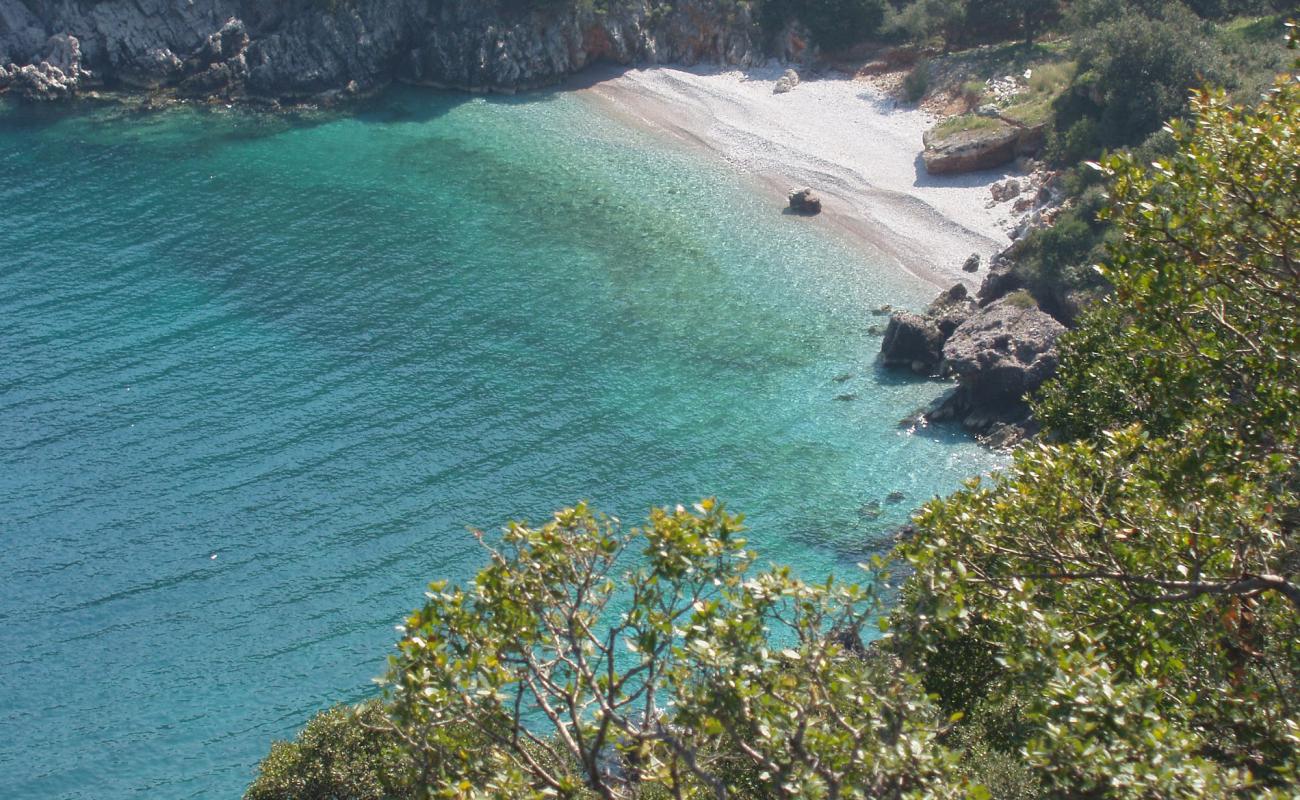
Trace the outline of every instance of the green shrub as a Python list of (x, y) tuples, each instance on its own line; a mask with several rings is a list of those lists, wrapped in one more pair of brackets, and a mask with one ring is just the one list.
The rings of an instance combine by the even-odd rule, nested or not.
[(311, 719), (294, 741), (276, 741), (260, 765), (257, 777), (245, 793), (244, 800), (398, 800), (417, 796), (409, 783), (410, 762), (397, 748), (397, 739), (390, 733), (384, 710), (379, 701), (370, 701), (357, 706), (338, 706), (319, 713)]
[(922, 59), (916, 63), (903, 80), (903, 89), (905, 98), (910, 102), (916, 102), (923, 98), (928, 90), (930, 81), (930, 66), (928, 60)]
[(1063, 211), (1052, 226), (1034, 229), (1025, 238), (1012, 270), (1019, 282), (1048, 312), (1065, 319), (1072, 317), (1072, 310), (1066, 306), (1071, 293), (1083, 290), (1099, 290), (1105, 283), (1091, 265), (1103, 259), (1108, 227), (1097, 215), (1106, 202), (1102, 187), (1093, 187), (1083, 192), (1070, 207)]
[(1076, 120), (1063, 131), (1058, 127), (1054, 127), (1048, 134), (1045, 150), (1045, 157), (1052, 163), (1059, 165), (1067, 165), (1076, 164), (1100, 152), (1100, 142), (1097, 122), (1089, 115)]
[[(1080, 73), (1074, 91), (1076, 102), (1072, 108), (1060, 107), (1068, 131), (1079, 119), (1071, 119), (1070, 109), (1095, 120), (1096, 145), (1109, 148), (1137, 144), (1161, 127), (1168, 119), (1185, 113), (1189, 91), (1207, 81), (1221, 83), (1224, 76), (1222, 51), (1207, 37), (1202, 22), (1182, 6), (1167, 6), (1157, 19), (1130, 10), (1079, 35), (1075, 44)], [(1073, 134), (1072, 148), (1083, 145), (1082, 136)]]
[(878, 32), (885, 15), (885, 0), (766, 0), (762, 7), (761, 18), (765, 29), (771, 34), (778, 32), (792, 19), (796, 19), (808, 28), (816, 43), (826, 50), (837, 50), (874, 35)]
[[(890, 8), (887, 12), (885, 21), (882, 26), (882, 32), (891, 39), (926, 45), (937, 39), (943, 43), (945, 51), (958, 42), (966, 14), (966, 7), (962, 0), (916, 0), (898, 9)], [(983, 90), (982, 84), (977, 91), (982, 94)]]
[(944, 138), (958, 133), (985, 130), (989, 130), (1006, 127), (1005, 123), (994, 118), (973, 114), (964, 114), (951, 117), (936, 125), (931, 131), (931, 135), (938, 138)]
[(1020, 309), (1031, 309), (1037, 307), (1037, 303), (1034, 297), (1026, 290), (1021, 289), (1011, 292), (1002, 299), (1007, 303)]

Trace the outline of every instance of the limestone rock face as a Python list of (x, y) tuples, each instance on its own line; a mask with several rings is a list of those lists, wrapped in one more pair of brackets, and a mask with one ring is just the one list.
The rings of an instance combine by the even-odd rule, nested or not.
[(932, 371), (940, 362), (945, 337), (934, 320), (924, 316), (907, 312), (899, 312), (891, 317), (885, 332), (881, 350), (881, 362), (886, 366), (904, 366), (923, 373)]
[(11, 62), (7, 68), (0, 66), (0, 89), (8, 88), (24, 100), (36, 102), (47, 102), (66, 99), (74, 95), (83, 80), (91, 77), (91, 73), (81, 67), (81, 52), (79, 39), (65, 34), (58, 34), (47, 39), (45, 49), (46, 55), (34, 64), (18, 65)]
[(955, 174), (989, 169), (1006, 164), (1014, 160), (1020, 134), (1017, 128), (1001, 120), (994, 120), (991, 126), (939, 136), (929, 132), (924, 136), (924, 149), (922, 158), (928, 173), (936, 175)]
[(464, 0), (355, 0), (332, 9), (315, 2), (254, 3), (238, 0), (0, 0), (0, 64), (8, 64), (0, 88), (15, 86), (14, 72), (36, 66), (43, 81), (60, 85), (58, 76), (40, 67), (50, 35), (64, 34), (81, 41), (83, 62), (106, 84), (154, 89), (178, 87), (182, 93), (295, 100), (327, 99), (340, 93), (364, 92), (398, 80), (475, 91), (512, 91), (550, 84), (595, 62), (695, 64), (703, 61), (750, 66), (763, 60), (761, 30), (748, 9), (728, 0), (681, 0), (668, 7), (650, 0), (612, 0), (601, 14), (592, 9)]
[(972, 408), (987, 408), (995, 411), (1022, 402), (1025, 395), (1034, 390), (1055, 373), (1058, 362), (1056, 341), (1065, 330), (1064, 326), (1049, 315), (1035, 307), (1023, 307), (1009, 298), (986, 306), (955, 329), (943, 348), (942, 372), (955, 375)]

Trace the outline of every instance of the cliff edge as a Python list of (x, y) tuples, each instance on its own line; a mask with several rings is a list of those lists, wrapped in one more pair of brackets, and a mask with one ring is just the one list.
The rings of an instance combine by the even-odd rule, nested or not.
[(551, 84), (596, 62), (631, 64), (714, 62), (747, 66), (762, 60), (760, 29), (745, 5), (723, 0), (612, 0), (599, 4), (553, 0), (531, 3), (514, 0), (293, 0), (0, 0), (0, 89), (34, 101), (62, 100), (98, 88), (175, 92), (178, 96), (234, 100), (319, 101), (372, 91), (395, 81), (474, 91), (510, 92)]

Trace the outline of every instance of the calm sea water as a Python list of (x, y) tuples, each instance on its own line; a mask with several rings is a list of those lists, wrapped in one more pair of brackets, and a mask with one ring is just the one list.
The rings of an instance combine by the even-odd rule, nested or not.
[(317, 709), (370, 694), (399, 621), (432, 578), (463, 578), (482, 563), (467, 525), (494, 529), (510, 518), (544, 519), (550, 510), (582, 498), (632, 521), (654, 506), (716, 494), (749, 516), (754, 547), (813, 576), (847, 572), (922, 500), (994, 465), (996, 458), (953, 432), (902, 433), (895, 423), (939, 388), (877, 372), (871, 307), (922, 304), (934, 289), (882, 270), (803, 220), (785, 216), (725, 168), (604, 119), (571, 93), (492, 101), (404, 91), (386, 96), (360, 114), (296, 118), (199, 109), (138, 116), (101, 112), (46, 117), (10, 109), (0, 112), (0, 798), (237, 798), (273, 738), (290, 736)]

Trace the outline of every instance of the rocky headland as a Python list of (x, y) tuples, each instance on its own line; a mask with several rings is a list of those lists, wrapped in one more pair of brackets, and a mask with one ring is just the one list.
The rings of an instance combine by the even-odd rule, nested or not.
[(1010, 280), (1009, 250), (997, 256), (977, 295), (972, 297), (962, 283), (942, 293), (922, 312), (893, 312), (884, 335), (880, 356), (882, 366), (908, 369), (918, 374), (956, 379), (956, 385), (937, 398), (929, 407), (904, 420), (905, 425), (955, 421), (993, 447), (1007, 447), (1038, 431), (1027, 399), (1056, 372), (1058, 364), (1057, 340), (1068, 327), (1040, 307), (1034, 297)]
[(712, 62), (747, 66), (763, 58), (758, 25), (743, 5), (721, 0), (610, 0), (598, 10), (592, 3), (521, 3), (514, 0), (388, 0), (255, 2), (245, 0), (0, 0), (0, 89), (30, 101), (59, 101), (102, 89), (144, 91), (186, 98), (280, 102), (325, 102), (402, 82), (481, 92), (510, 92), (549, 85), (594, 63), (640, 64)]

